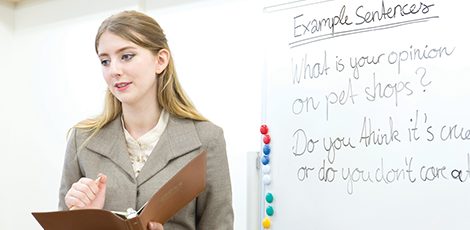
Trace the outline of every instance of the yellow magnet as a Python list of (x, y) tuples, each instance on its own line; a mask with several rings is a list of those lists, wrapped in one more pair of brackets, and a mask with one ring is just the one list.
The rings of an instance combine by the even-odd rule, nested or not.
[(266, 229), (270, 227), (270, 220), (268, 218), (264, 218), (262, 222), (263, 227)]

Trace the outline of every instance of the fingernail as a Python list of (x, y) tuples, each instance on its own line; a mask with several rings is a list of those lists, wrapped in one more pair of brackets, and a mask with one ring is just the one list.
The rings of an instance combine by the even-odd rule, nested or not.
[(153, 229), (154, 227), (155, 229), (155, 224), (153, 222), (149, 222), (149, 227)]

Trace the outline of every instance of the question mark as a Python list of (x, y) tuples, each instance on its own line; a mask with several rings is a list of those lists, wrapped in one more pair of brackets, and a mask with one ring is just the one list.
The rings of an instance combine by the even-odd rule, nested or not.
[[(427, 71), (426, 70), (424, 67), (422, 67), (418, 68), (415, 72), (415, 75), (416, 73), (417, 75), (419, 70), (423, 70), (424, 71), (421, 77), (420, 82), (423, 87), (425, 87), (431, 84), (432, 81), (430, 81), (426, 84), (423, 83), (423, 79), (426, 74)], [(425, 92), (425, 90), (422, 91)]]

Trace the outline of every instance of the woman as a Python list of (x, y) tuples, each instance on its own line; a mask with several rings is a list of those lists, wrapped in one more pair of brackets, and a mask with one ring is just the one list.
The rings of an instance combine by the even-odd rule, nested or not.
[[(206, 190), (167, 222), (164, 226), (166, 230), (177, 229), (233, 229), (233, 213), (231, 195), (231, 187), (224, 139), (222, 129), (207, 121), (195, 108), (184, 93), (178, 81), (170, 51), (163, 31), (154, 19), (144, 14), (133, 11), (125, 11), (107, 18), (99, 28), (95, 41), (95, 49), (102, 65), (102, 72), (108, 87), (103, 113), (95, 118), (84, 120), (73, 127), (68, 141), (60, 190), (59, 210), (67, 210), (74, 206), (78, 209), (91, 208), (124, 211), (128, 208), (138, 209), (170, 178), (182, 167), (203, 150), (207, 149), (207, 169)], [(150, 222), (148, 229), (164, 229), (160, 223)], [(98, 184), (93, 180), (98, 177), (102, 177)]]

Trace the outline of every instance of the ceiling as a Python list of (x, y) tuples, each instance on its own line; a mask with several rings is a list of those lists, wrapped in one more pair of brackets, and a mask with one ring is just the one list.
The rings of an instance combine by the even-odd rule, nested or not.
[(0, 0), (0, 1), (5, 2), (10, 2), (15, 3), (24, 1), (26, 0)]

